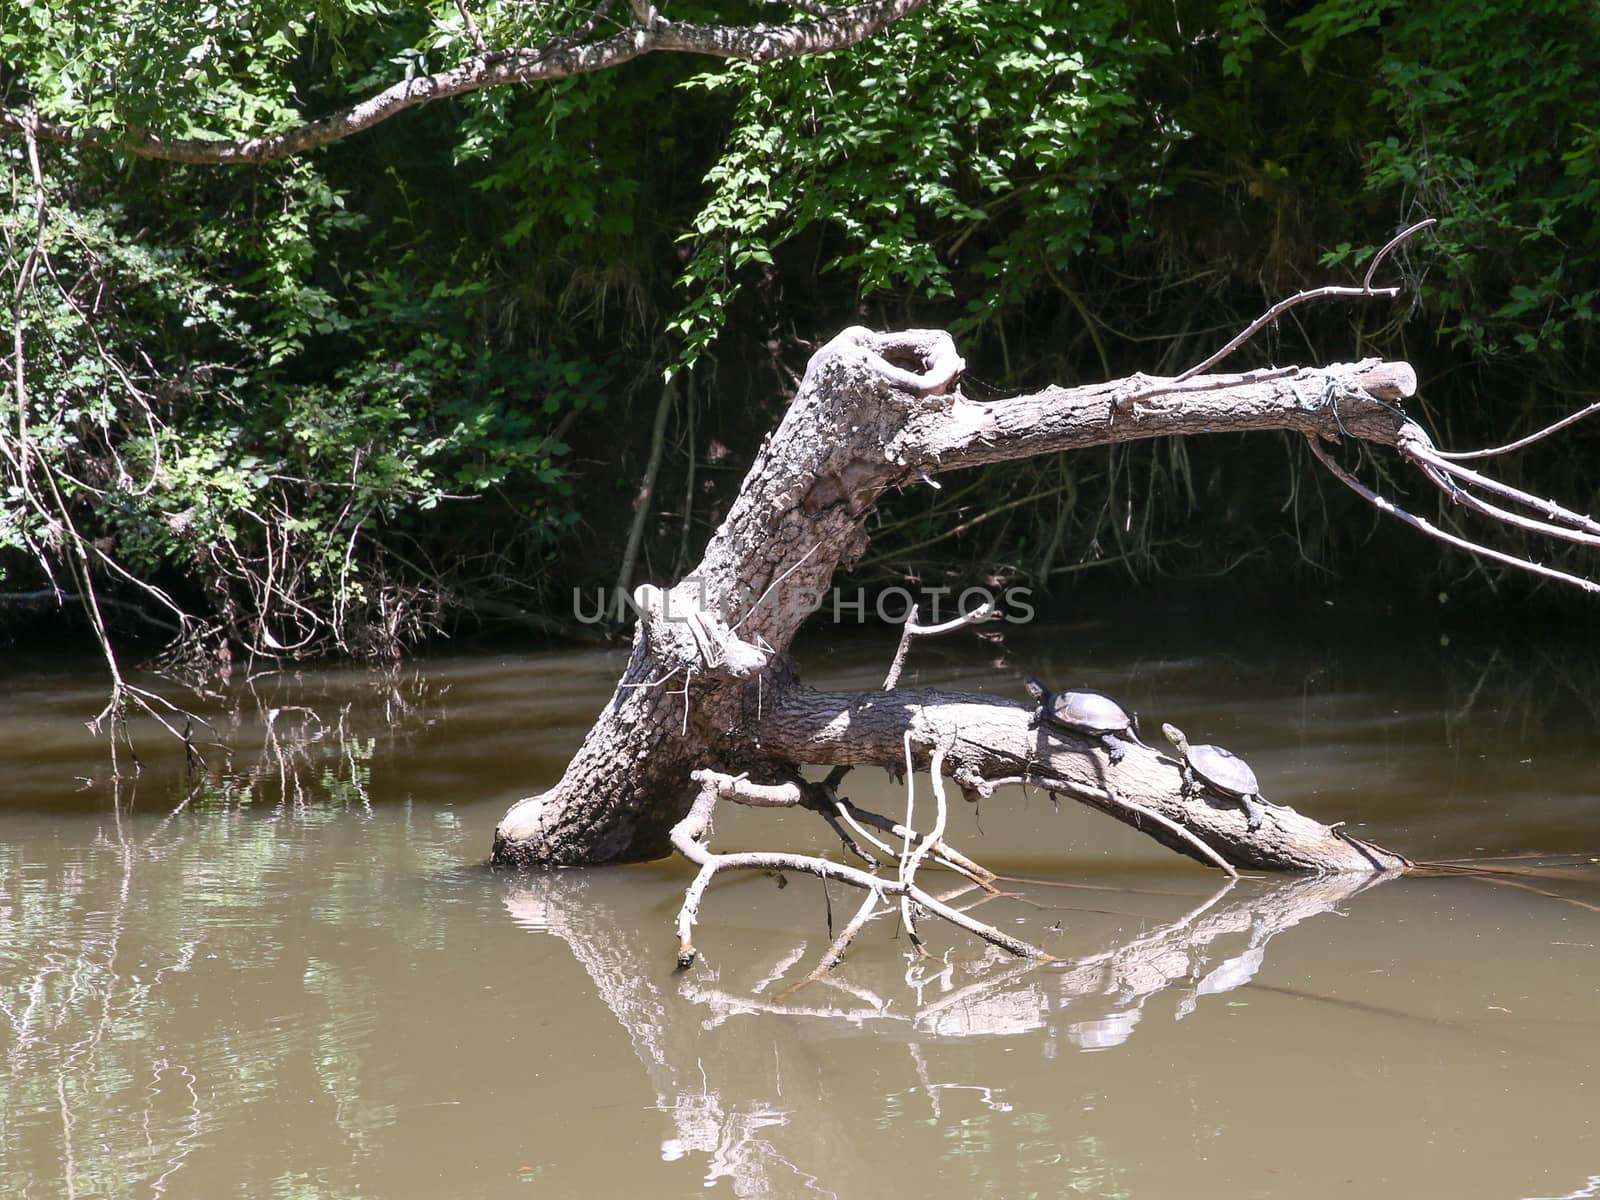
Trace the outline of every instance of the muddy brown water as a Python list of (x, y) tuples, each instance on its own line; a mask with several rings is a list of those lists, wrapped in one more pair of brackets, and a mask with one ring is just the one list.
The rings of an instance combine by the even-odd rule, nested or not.
[[(94, 666), (14, 658), (0, 670), (0, 1194), (9, 1197), (582, 1197), (611, 1195), (1113, 1197), (1600, 1197), (1600, 672), (1586, 643), (1558, 638), (1506, 647), (1377, 629), (1331, 636), (1323, 626), (1212, 638), (1172, 621), (1134, 635), (1109, 623), (1013, 632), (1003, 649), (966, 636), (915, 649), (908, 679), (1023, 698), (1022, 674), (1095, 686), (1248, 756), (1270, 798), (1352, 827), (1417, 859), (1496, 858), (1504, 873), (1368, 881), (1218, 877), (1088, 810), (1017, 792), (951, 815), (955, 843), (1017, 882), (978, 912), (1066, 960), (1021, 968), (950, 930), (926, 925), (937, 959), (912, 960), (892, 918), (875, 921), (833, 978), (792, 991), (856, 900), (807, 878), (744, 877), (712, 888), (697, 936), (705, 961), (675, 975), (672, 923), (689, 872), (679, 863), (519, 877), (484, 868), (494, 822), (512, 800), (553, 780), (620, 670), (621, 654), (558, 652), (435, 657), (390, 677), (351, 670), (269, 674), (184, 700), (214, 721), (202, 787), (153, 730), (133, 729), (144, 772), (114, 788), (104, 745), (82, 729), (104, 698)], [(807, 637), (797, 654), (814, 684), (874, 687), (892, 648), (883, 636)], [(800, 817), (734, 811), (719, 819), (715, 845), (837, 851), (824, 830)], [(876, 772), (856, 772), (845, 789), (861, 804), (898, 812), (905, 796)]]

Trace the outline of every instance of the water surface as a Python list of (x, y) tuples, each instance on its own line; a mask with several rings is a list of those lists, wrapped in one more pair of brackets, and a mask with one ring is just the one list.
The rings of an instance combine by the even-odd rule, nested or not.
[[(1600, 1196), (1600, 807), (1593, 663), (1581, 643), (1440, 645), (1437, 633), (1311, 628), (1212, 635), (1176, 619), (1013, 632), (1002, 647), (964, 636), (914, 650), (908, 681), (1023, 697), (1021, 674), (1106, 688), (1146, 714), (1246, 753), (1269, 795), (1424, 860), (1515, 856), (1507, 873), (1398, 880), (1249, 878), (1233, 885), (1090, 811), (1016, 791), (952, 814), (952, 840), (1016, 882), (978, 912), (1066, 960), (1022, 968), (956, 932), (925, 924), (936, 959), (913, 959), (892, 918), (875, 922), (832, 978), (794, 990), (856, 898), (807, 878), (744, 877), (712, 888), (696, 935), (704, 961), (676, 975), (672, 923), (690, 872), (679, 863), (519, 877), (483, 866), (495, 822), (513, 798), (550, 784), (609, 692), (623, 657), (595, 651), (438, 657), (390, 677), (351, 671), (273, 674), (178, 698), (209, 716), (204, 768), (185, 770), (181, 749), (135, 722), (141, 776), (113, 783), (105, 746), (82, 728), (104, 701), (93, 666), (11, 663), (0, 705), (0, 1193), (8, 1196), (467, 1197), (612, 1195), (1225, 1197), (1401, 1195), (1503, 1198)], [(798, 655), (812, 684), (873, 688), (893, 648), (883, 636), (807, 637)], [(804, 815), (733, 811), (719, 818), (715, 846), (838, 851)], [(855, 772), (846, 789), (859, 803), (898, 813), (904, 794), (876, 772)]]

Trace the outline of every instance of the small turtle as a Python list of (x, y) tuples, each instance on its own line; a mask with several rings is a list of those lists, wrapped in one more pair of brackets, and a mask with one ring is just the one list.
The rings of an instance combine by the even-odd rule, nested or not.
[(1163, 733), (1183, 757), (1183, 791), (1186, 796), (1197, 790), (1197, 782), (1226, 797), (1239, 800), (1247, 818), (1247, 828), (1251, 831), (1258, 829), (1264, 819), (1266, 800), (1261, 796), (1258, 781), (1253, 771), (1244, 760), (1223, 747), (1207, 744), (1191, 745), (1182, 731), (1171, 724), (1163, 724)]
[(1082, 689), (1053, 693), (1036, 679), (1029, 678), (1025, 682), (1026, 689), (1041, 705), (1034, 717), (1034, 723), (1045, 722), (1086, 736), (1098, 738), (1106, 750), (1111, 764), (1119, 763), (1125, 754), (1122, 738), (1144, 747), (1137, 733), (1136, 720), (1116, 701), (1103, 693)]

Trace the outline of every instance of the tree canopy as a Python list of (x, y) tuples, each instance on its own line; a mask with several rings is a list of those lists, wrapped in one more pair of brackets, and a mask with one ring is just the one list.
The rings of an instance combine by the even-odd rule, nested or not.
[[(1591, 5), (1331, 0), (1307, 8), (1238, 0), (1132, 6), (1101, 0), (938, 0), (842, 6), (664, 1), (656, 5), (234, 1), (200, 6), (16, 3), (0, 29), (0, 140), (10, 202), (0, 214), (11, 328), (0, 407), (0, 588), (15, 596), (73, 590), (76, 575), (157, 583), (171, 604), (124, 592), (144, 623), (186, 629), (189, 644), (288, 656), (329, 650), (389, 654), (462, 617), (550, 611), (574, 584), (613, 583), (618, 563), (577, 552), (578, 540), (622, 547), (657, 411), (665, 443), (639, 577), (667, 578), (726, 511), (739, 471), (813, 347), (846, 323), (946, 325), (959, 331), (974, 380), (997, 389), (1183, 368), (1284, 292), (1347, 270), (1412, 219), (1438, 217), (1436, 240), (1410, 250), (1405, 304), (1302, 317), (1245, 357), (1404, 356), (1423, 367), (1423, 402), (1441, 442), (1530, 429), (1570, 407), (1594, 343), (1600, 201), (1600, 18)], [(1249, 555), (1336, 572), (1351, 565), (1367, 529), (1284, 457), (1221, 438), (1214, 447), (1168, 441), (1013, 467), (890, 510), (859, 578), (885, 580), (897, 571), (1004, 572), (1048, 583), (1102, 563), (1132, 572), (1211, 570)], [(807, 55), (828, 23), (853, 22), (846, 50)], [(1544, 474), (1584, 477), (1581, 440)]]

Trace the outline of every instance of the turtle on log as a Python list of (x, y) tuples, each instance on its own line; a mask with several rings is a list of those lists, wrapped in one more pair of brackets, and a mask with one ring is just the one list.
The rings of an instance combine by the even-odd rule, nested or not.
[(1170, 724), (1162, 724), (1163, 733), (1182, 756), (1183, 792), (1187, 797), (1203, 785), (1213, 792), (1239, 801), (1247, 818), (1247, 829), (1252, 832), (1259, 828), (1265, 816), (1265, 805), (1272, 804), (1262, 797), (1256, 776), (1245, 761), (1223, 747), (1207, 744), (1190, 744), (1182, 730)]
[(1028, 677), (1024, 686), (1040, 704), (1032, 722), (1047, 724), (1099, 740), (1106, 751), (1111, 763), (1116, 765), (1125, 755), (1124, 739), (1148, 749), (1138, 736), (1135, 718), (1116, 701), (1103, 693), (1086, 689), (1077, 689), (1054, 693), (1038, 680)]

